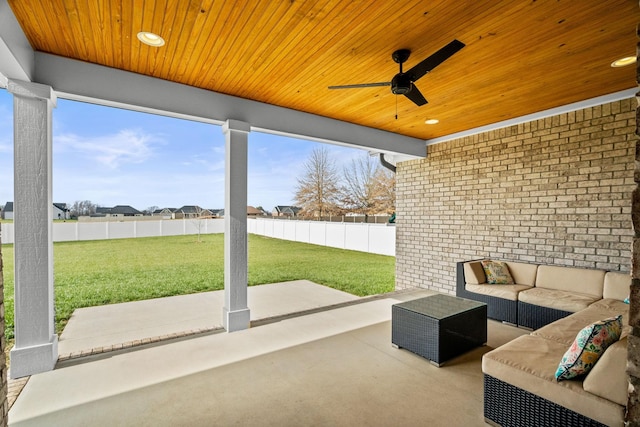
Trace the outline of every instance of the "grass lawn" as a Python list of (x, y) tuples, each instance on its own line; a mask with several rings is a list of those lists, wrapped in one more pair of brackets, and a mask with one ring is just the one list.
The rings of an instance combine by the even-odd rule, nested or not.
[[(161, 237), (54, 243), (54, 255), (56, 329), (60, 334), (74, 310), (78, 308), (223, 289), (223, 234), (201, 235), (201, 243), (196, 242), (196, 236)], [(249, 285), (255, 285), (305, 279), (360, 296), (389, 292), (394, 289), (395, 257), (332, 248), (249, 235)], [(13, 338), (14, 294), (13, 245), (3, 245), (2, 250), (4, 264), (6, 327), (7, 338)]]

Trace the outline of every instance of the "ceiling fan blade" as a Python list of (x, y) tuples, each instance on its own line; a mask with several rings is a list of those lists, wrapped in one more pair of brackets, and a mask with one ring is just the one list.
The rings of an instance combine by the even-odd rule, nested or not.
[(466, 45), (455, 38), (453, 41), (419, 63), (404, 74), (409, 75), (413, 83), (437, 66), (453, 55)]
[(362, 88), (371, 87), (390, 86), (392, 82), (379, 82), (375, 83), (367, 83), (359, 84), (345, 85), (333, 86), (329, 86), (328, 89), (343, 89)]
[(427, 104), (428, 102), (424, 97), (422, 94), (415, 85), (412, 85), (412, 89), (407, 93), (404, 95), (418, 106), (421, 106)]

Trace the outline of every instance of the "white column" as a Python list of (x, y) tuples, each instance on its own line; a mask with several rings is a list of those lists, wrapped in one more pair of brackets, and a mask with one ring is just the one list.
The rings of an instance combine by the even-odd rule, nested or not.
[(224, 242), (224, 284), (225, 288), (223, 314), (223, 326), (229, 332), (246, 329), (250, 327), (250, 313), (247, 302), (248, 272), (247, 227), (247, 161), (249, 124), (234, 120), (228, 120), (222, 127), (225, 137), (225, 194), (224, 219), (225, 223)]
[(58, 338), (55, 333), (54, 318), (54, 306), (52, 216), (52, 110), (56, 104), (56, 97), (51, 87), (34, 83), (10, 80), (7, 88), (14, 96), (14, 220), (15, 242), (14, 246), (15, 268), (15, 345), (11, 352), (11, 378), (17, 378), (53, 369), (58, 357)]

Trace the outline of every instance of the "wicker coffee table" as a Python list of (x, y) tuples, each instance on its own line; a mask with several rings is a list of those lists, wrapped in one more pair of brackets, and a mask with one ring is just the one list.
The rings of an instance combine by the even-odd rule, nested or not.
[(437, 366), (475, 347), (485, 344), (487, 340), (487, 304), (448, 295), (437, 294), (432, 296), (392, 305), (392, 344), (397, 348), (403, 348), (428, 359)]

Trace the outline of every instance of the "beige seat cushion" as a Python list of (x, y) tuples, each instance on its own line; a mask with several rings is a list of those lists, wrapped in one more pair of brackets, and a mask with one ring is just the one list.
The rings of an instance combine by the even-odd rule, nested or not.
[(604, 279), (603, 298), (616, 299), (622, 301), (630, 295), (631, 276), (629, 273), (607, 272)]
[(621, 405), (626, 405), (628, 396), (628, 377), (626, 373), (627, 353), (627, 339), (625, 338), (609, 346), (583, 381), (584, 390)]
[(567, 347), (571, 345), (579, 331), (586, 326), (595, 322), (621, 314), (623, 315), (622, 321), (623, 329), (621, 337), (626, 337), (632, 328), (628, 324), (628, 305), (625, 309), (615, 312), (606, 308), (592, 305), (587, 308), (556, 321), (531, 332), (531, 335), (555, 341), (564, 345)]
[(518, 295), (522, 290), (531, 289), (531, 286), (521, 285), (501, 285), (479, 284), (468, 284), (464, 287), (467, 291), (514, 301), (518, 301)]
[(591, 304), (600, 299), (600, 297), (587, 294), (578, 293), (571, 291), (567, 291), (541, 288), (537, 287), (520, 292), (518, 299), (523, 302), (544, 307), (571, 312), (576, 312), (585, 309)]
[(582, 381), (572, 380), (556, 382), (554, 375), (562, 356), (567, 349), (567, 345), (532, 335), (524, 335), (484, 355), (482, 359), (482, 368), (483, 372), (496, 378), (549, 400), (576, 412), (609, 426), (623, 426), (624, 407), (611, 401), (585, 391), (582, 386)]
[[(538, 268), (535, 286), (543, 288), (590, 295), (597, 299), (601, 299), (603, 295), (603, 291), (605, 271), (601, 270), (596, 270), (546, 265), (540, 265)], [(568, 310), (572, 312), (577, 310)]]

